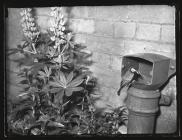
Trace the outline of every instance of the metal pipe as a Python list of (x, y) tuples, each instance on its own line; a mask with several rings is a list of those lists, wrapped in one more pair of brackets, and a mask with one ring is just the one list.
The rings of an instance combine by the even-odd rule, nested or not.
[(128, 96), (126, 102), (129, 111), (128, 120), (127, 133), (130, 134), (150, 134), (154, 133), (155, 119), (156, 121), (157, 114), (159, 110), (159, 106), (162, 105), (170, 105), (172, 100), (171, 96), (161, 95), (162, 94), (158, 91), (160, 90), (143, 90), (132, 87), (128, 89)]

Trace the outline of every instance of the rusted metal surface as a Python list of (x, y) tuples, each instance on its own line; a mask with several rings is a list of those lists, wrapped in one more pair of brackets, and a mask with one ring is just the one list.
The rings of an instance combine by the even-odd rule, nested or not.
[(129, 111), (127, 131), (128, 134), (150, 134), (154, 133), (155, 122), (157, 114), (161, 105), (165, 105), (167, 106), (171, 105), (172, 97), (164, 95), (161, 95), (159, 88), (163, 85), (175, 74), (176, 70), (176, 66), (175, 61), (171, 59), (161, 55), (149, 53), (139, 53), (139, 54), (123, 56), (122, 71), (121, 75), (123, 79), (129, 69), (134, 68), (141, 75), (143, 75), (138, 79), (136, 79), (134, 83), (129, 87), (128, 92), (127, 90), (128, 95), (126, 103)]
[(159, 91), (155, 91), (149, 90), (149, 91), (138, 89), (131, 87), (128, 91), (128, 96), (127, 101), (126, 101), (129, 112), (128, 121), (128, 131), (127, 129), (128, 134), (136, 134), (140, 133), (141, 134), (147, 133), (149, 134), (153, 133), (154, 129), (155, 119), (157, 114), (159, 110), (159, 101), (160, 95)]
[(123, 57), (122, 70), (121, 69), (122, 73), (121, 76), (123, 77), (128, 69), (132, 67), (142, 74), (143, 77), (138, 79), (133, 85), (133, 87), (141, 89), (150, 90), (155, 90), (162, 86), (168, 79), (170, 75), (172, 75), (175, 71), (175, 66), (174, 62), (172, 63), (171, 59), (161, 55), (149, 53), (137, 53), (139, 54), (132, 55), (128, 55)]

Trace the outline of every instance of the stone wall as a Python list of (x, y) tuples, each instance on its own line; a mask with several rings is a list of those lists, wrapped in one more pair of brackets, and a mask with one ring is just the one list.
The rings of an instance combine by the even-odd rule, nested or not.
[[(87, 50), (93, 53), (91, 59), (95, 63), (89, 68), (98, 79), (98, 94), (102, 95), (101, 99), (112, 105), (116, 106), (122, 103), (116, 94), (117, 89), (119, 88), (119, 84), (121, 80), (121, 64), (123, 55), (145, 52), (155, 53), (164, 55), (173, 59), (175, 59), (175, 7), (162, 5), (154, 6), (143, 5), (143, 6), (135, 5), (137, 6), (90, 6), (78, 7), (64, 7), (63, 10), (64, 15), (67, 20), (68, 28), (75, 33), (75, 42), (79, 43), (87, 47)], [(156, 133), (168, 133), (176, 131), (176, 82), (174, 76), (161, 93), (171, 95), (174, 97), (174, 101), (170, 107), (161, 107), (161, 114), (157, 120)], [(19, 22), (20, 22), (19, 9), (13, 9), (9, 9), (9, 15), (7, 21), (7, 42), (8, 46), (13, 47), (20, 43), (22, 34)], [(50, 25), (50, 7), (44, 8), (35, 8), (35, 16), (42, 32), (46, 32)], [(18, 94), (18, 90), (14, 90), (16, 86), (12, 87), (10, 85), (10, 93)], [(9, 69), (15, 72), (15, 64), (11, 62)], [(16, 79), (16, 74), (11, 74), (14, 72), (11, 72), (7, 75), (12, 75), (12, 79)], [(14, 85), (16, 81), (10, 80)]]

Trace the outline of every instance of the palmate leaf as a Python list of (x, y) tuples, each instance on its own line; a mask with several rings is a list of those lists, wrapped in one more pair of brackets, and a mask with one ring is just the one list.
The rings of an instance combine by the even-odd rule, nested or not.
[(72, 94), (72, 92), (80, 91), (83, 90), (83, 87), (71, 87), (73, 88), (70, 87), (65, 90), (65, 93), (67, 96), (71, 96)]
[(68, 33), (65, 37), (66, 37), (67, 45), (73, 48), (74, 48), (75, 44), (74, 40), (73, 42), (72, 39), (74, 35), (72, 33)]
[(71, 82), (71, 81), (73, 78), (73, 71), (71, 72), (70, 73), (67, 77), (67, 83)]
[(56, 78), (56, 80), (55, 78), (56, 82), (58, 82), (63, 89), (66, 85), (67, 84), (62, 81)]
[(61, 87), (63, 88), (65, 86), (60, 82), (49, 81), (49, 85), (54, 87), (58, 87), (56, 88)]
[(52, 56), (56, 55), (56, 49), (55, 49), (51, 47), (47, 50), (47, 53), (48, 57), (54, 57)]
[(80, 77), (77, 78), (72, 81), (68, 83), (67, 87), (72, 87), (70, 88), (75, 87), (81, 84), (84, 80), (85, 79), (80, 79)]
[(38, 122), (48, 122), (46, 121), (50, 120), (50, 116), (48, 115), (41, 115), (37, 121)]
[(61, 91), (63, 89), (59, 88), (52, 88), (51, 90), (50, 88), (50, 93), (57, 93)]
[(84, 90), (83, 89), (83, 87), (77, 87), (84, 81), (83, 76), (84, 75), (81, 75), (77, 77), (74, 80), (73, 78), (74, 76), (73, 71), (68, 74), (68, 76), (64, 76), (66, 75), (64, 73), (60, 71), (58, 74), (56, 74), (54, 78), (53, 77), (54, 81), (51, 81), (49, 82), (50, 86), (54, 87), (54, 88), (50, 90), (56, 91), (57, 91), (57, 92), (61, 90), (61, 89), (64, 90), (64, 91), (67, 96), (71, 96), (73, 92), (78, 91)]
[(46, 66), (45, 65), (44, 70), (48, 78), (51, 74), (51, 68), (49, 68)]
[(39, 78), (44, 80), (44, 83), (46, 83), (46, 78), (49, 78), (51, 74), (51, 68), (49, 68), (46, 66), (44, 66), (44, 71), (40, 70), (39, 72), (38, 70), (38, 76)]
[(42, 72), (44, 71), (40, 71), (37, 73), (41, 76), (39, 77), (46, 77), (46, 73)]
[(48, 126), (55, 127), (62, 127), (60, 128), (66, 127), (64, 125), (58, 122), (50, 121), (48, 124)]
[(57, 103), (61, 103), (62, 105), (63, 101), (64, 91), (63, 89), (59, 89), (56, 93), (57, 93), (55, 96), (54, 102)]
[(32, 74), (36, 75), (40, 69), (42, 69), (44, 67), (44, 63), (34, 63), (34, 65), (29, 69), (32, 73)]
[(73, 88), (79, 86), (84, 80), (82, 75), (78, 76), (74, 79), (73, 78), (73, 72), (74, 71), (70, 72), (68, 76), (66, 78), (66, 87), (69, 88)]
[(46, 76), (44, 72), (40, 71), (38, 71), (38, 74), (40, 74), (36, 77), (40, 77), (39, 78), (44, 80), (44, 84), (45, 82), (45, 78)]
[(42, 92), (46, 92), (46, 94), (49, 90), (49, 85), (44, 85), (42, 88)]
[(60, 71), (59, 74), (59, 80), (62, 81), (60, 82), (64, 84), (64, 87), (67, 83), (67, 80), (63, 72)]

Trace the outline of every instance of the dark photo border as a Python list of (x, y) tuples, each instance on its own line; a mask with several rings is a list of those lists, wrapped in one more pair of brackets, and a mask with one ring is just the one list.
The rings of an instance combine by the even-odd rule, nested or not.
[(24, 139), (28, 138), (24, 136), (8, 137), (7, 135), (6, 124), (7, 126), (6, 119), (7, 116), (6, 111), (7, 107), (6, 103), (7, 103), (6, 97), (7, 99), (6, 92), (6, 66), (5, 62), (6, 60), (5, 51), (6, 45), (5, 38), (6, 24), (5, 19), (8, 15), (7, 8), (11, 8), (34, 7), (40, 7), (63, 6), (103, 6), (126, 5), (168, 5), (175, 6), (176, 10), (175, 32), (176, 40), (175, 44), (176, 46), (176, 74), (177, 96), (177, 129), (176, 133), (172, 134), (161, 134), (147, 135), (141, 134), (123, 135), (120, 137), (111, 136), (111, 137), (102, 136), (98, 137), (90, 136), (39, 136), (27, 136), (32, 139), (36, 138), (41, 139), (49, 138), (52, 139), (57, 138), (55, 139), (70, 138), (104, 138), (102, 139), (109, 138), (116, 138), (120, 139), (131, 138), (139, 138), (137, 139), (144, 138), (165, 138), (163, 139), (170, 138), (180, 138), (181, 136), (181, 99), (182, 93), (181, 86), (182, 88), (181, 81), (181, 37), (182, 39), (181, 32), (181, 14), (180, 0), (116, 0), (107, 0), (109, 1), (99, 0), (65, 0), (4, 0), (3, 3), (1, 21), (2, 22), (0, 25), (4, 27), (1, 28), (1, 50), (1, 66), (2, 64), (1, 71), (1, 91), (2, 91), (0, 95), (1, 102), (1, 109), (0, 118), (2, 119), (0, 122), (1, 126), (0, 130), (1, 138), (9, 139), (12, 138), (20, 139)]

